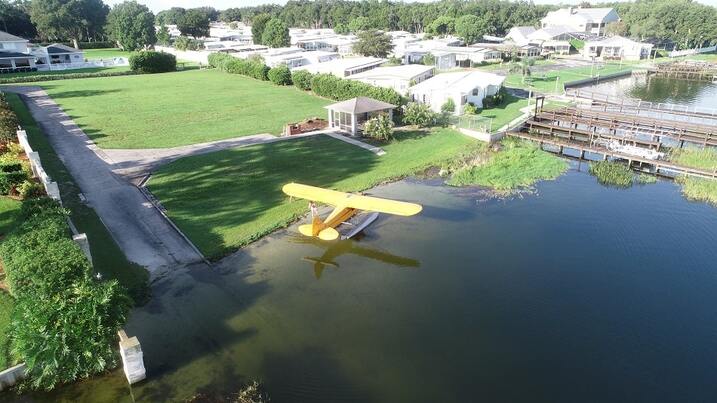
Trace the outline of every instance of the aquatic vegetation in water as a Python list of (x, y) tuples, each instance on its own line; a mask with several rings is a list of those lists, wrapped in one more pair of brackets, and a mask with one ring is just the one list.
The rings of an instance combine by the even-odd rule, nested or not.
[(717, 151), (713, 148), (684, 148), (682, 149), (675, 149), (670, 152), (670, 161), (685, 166), (700, 169), (709, 169), (707, 170), (717, 169)]
[(656, 176), (648, 174), (642, 173), (640, 173), (637, 177), (637, 182), (640, 184), (652, 184), (657, 182), (657, 180)]
[(589, 172), (598, 179), (598, 182), (605, 185), (628, 188), (628, 187), (632, 186), (634, 179), (634, 173), (628, 166), (614, 161), (599, 161), (590, 163), (590, 167)]
[(713, 180), (684, 176), (680, 176), (676, 178), (676, 182), (682, 185), (682, 192), (685, 197), (690, 200), (700, 201), (704, 201), (716, 206), (717, 206), (717, 181)]
[(511, 139), (506, 139), (501, 142), (502, 146), (500, 150), (484, 154), (473, 163), (455, 171), (452, 177), (447, 181), (447, 185), (456, 186), (478, 185), (489, 187), (498, 191), (505, 192), (528, 187), (541, 180), (552, 180), (564, 173), (568, 167), (568, 163), (562, 159), (542, 150), (533, 143)]

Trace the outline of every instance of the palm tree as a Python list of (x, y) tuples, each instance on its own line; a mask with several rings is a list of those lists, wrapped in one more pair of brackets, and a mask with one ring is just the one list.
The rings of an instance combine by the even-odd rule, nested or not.
[(532, 67), (535, 63), (535, 59), (529, 57), (525, 58), (521, 58), (520, 62), (512, 61), (509, 70), (510, 73), (520, 73), (522, 77), (522, 82), (525, 83), (525, 78), (531, 76), (532, 71)]

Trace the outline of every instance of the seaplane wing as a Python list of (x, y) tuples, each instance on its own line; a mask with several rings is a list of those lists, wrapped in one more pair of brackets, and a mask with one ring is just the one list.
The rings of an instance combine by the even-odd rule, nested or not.
[(347, 193), (295, 183), (290, 183), (283, 186), (283, 192), (291, 196), (318, 202), (344, 208), (348, 208), (404, 216), (411, 216), (417, 214), (422, 211), (422, 206), (417, 204)]

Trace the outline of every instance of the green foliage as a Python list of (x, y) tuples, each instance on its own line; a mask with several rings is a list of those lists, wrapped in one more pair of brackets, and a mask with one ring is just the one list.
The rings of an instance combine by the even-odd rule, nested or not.
[(567, 162), (540, 149), (530, 142), (516, 141), (512, 139), (506, 139), (502, 141), (503, 149), (484, 158), (466, 167), (457, 170), (446, 183), (453, 186), (461, 186), (476, 185), (489, 187), (498, 191), (504, 192), (531, 186), (541, 180), (552, 180), (563, 174), (568, 168)]
[(358, 41), (353, 46), (353, 51), (358, 54), (365, 56), (371, 56), (381, 58), (386, 58), (393, 48), (391, 37), (389, 35), (377, 30), (367, 30), (359, 33), (358, 36)]
[(710, 179), (703, 179), (681, 175), (676, 178), (676, 180), (682, 187), (682, 192), (684, 196), (690, 200), (699, 201), (704, 201), (717, 207), (717, 181)]
[(200, 50), (204, 48), (203, 42), (199, 40), (185, 36), (180, 36), (174, 41), (173, 46), (178, 50), (184, 51), (188, 50), (193, 51)]
[(403, 97), (392, 88), (378, 87), (357, 81), (339, 78), (331, 74), (317, 74), (312, 77), (311, 82), (311, 89), (317, 95), (339, 101), (361, 96), (369, 97), (399, 106), (404, 103)]
[(441, 106), (441, 111), (444, 113), (451, 113), (455, 112), (456, 107), (455, 103), (452, 98), (448, 98), (445, 103)]
[(254, 44), (262, 44), (263, 34), (267, 23), (271, 20), (271, 16), (268, 14), (259, 14), (254, 17), (251, 24), (251, 28), (252, 36)]
[(37, 31), (31, 20), (28, 10), (28, 3), (24, 2), (14, 2), (4, 1), (0, 3), (0, 20), (3, 21), (3, 31), (10, 33), (10, 34), (29, 39), (37, 37)]
[(44, 39), (67, 39), (72, 40), (75, 48), (79, 40), (89, 40), (101, 36), (108, 17), (109, 7), (100, 0), (86, 0), (82, 1), (64, 0), (33, 0), (28, 4), (31, 20), (36, 27), (39, 36)]
[(13, 352), (27, 363), (31, 387), (49, 390), (58, 384), (68, 382), (107, 370), (115, 365), (116, 357), (113, 348), (117, 330), (125, 321), (131, 303), (114, 281), (98, 283), (92, 279), (90, 264), (80, 249), (71, 239), (65, 211), (56, 203), (46, 200), (34, 201), (21, 213), (26, 219), (9, 234), (0, 246), (0, 251), (9, 287), (16, 300), (12, 328)]
[(238, 8), (229, 8), (221, 11), (219, 16), (219, 20), (226, 23), (233, 23), (242, 20), (242, 10)]
[(182, 35), (191, 36), (196, 38), (209, 36), (209, 30), (210, 18), (204, 10), (198, 9), (189, 9), (177, 20), (177, 28), (181, 33)]
[(435, 19), (429, 24), (427, 28), (427, 32), (433, 35), (438, 36), (442, 36), (454, 33), (456, 20), (452, 17), (446, 15), (442, 15)]
[(169, 30), (166, 26), (167, 25), (162, 25), (158, 31), (157, 30), (156, 36), (157, 44), (160, 45), (165, 46), (169, 46), (171, 43), (171, 36)]
[(410, 125), (414, 125), (420, 127), (427, 127), (433, 125), (436, 117), (434, 113), (431, 111), (429, 106), (425, 104), (413, 102), (409, 102), (404, 108), (403, 115), (403, 122)]
[(349, 25), (340, 23), (336, 24), (333, 28), (335, 33), (341, 35), (345, 35), (350, 33)]
[(18, 187), (26, 180), (29, 179), (29, 173), (19, 164), (15, 165), (11, 165), (5, 166), (3, 170), (0, 173), (0, 194), (7, 195), (16, 192)]
[(16, 115), (9, 106), (3, 96), (0, 100), (0, 143), (8, 143), (17, 139), (18, 121)]
[(19, 196), (24, 199), (32, 198), (41, 196), (44, 192), (44, 188), (42, 184), (31, 180), (26, 180), (21, 183), (18, 189)]
[(599, 161), (597, 162), (591, 162), (589, 172), (597, 178), (599, 183), (606, 185), (626, 188), (632, 186), (634, 179), (634, 173), (629, 167), (624, 164), (612, 161)]
[(292, 77), (291, 73), (289, 69), (286, 65), (281, 65), (270, 69), (268, 73), (268, 77), (271, 82), (277, 85), (292, 85)]
[(3, 78), (0, 77), (0, 84), (23, 83), (62, 80), (69, 80), (86, 78), (105, 77), (111, 77), (131, 75), (137, 74), (136, 72), (129, 70), (111, 70), (105, 71), (79, 73), (49, 74), (34, 75)]
[(156, 43), (156, 35), (154, 25), (154, 16), (150, 10), (145, 6), (134, 1), (125, 1), (114, 6), (108, 16), (107, 32), (111, 38), (115, 40), (123, 50), (133, 51), (145, 48)]
[(218, 70), (233, 74), (240, 74), (264, 81), (268, 80), (268, 73), (270, 68), (264, 64), (263, 60), (259, 57), (254, 57), (246, 59), (240, 59), (224, 53), (214, 53), (209, 55), (208, 59), (209, 65), (218, 69)]
[(129, 59), (130, 68), (135, 72), (144, 73), (159, 73), (175, 71), (176, 69), (176, 57), (170, 53), (151, 51), (140, 51), (131, 55)]
[(577, 50), (581, 50), (584, 48), (585, 42), (586, 41), (574, 38), (571, 38), (569, 41), (570, 45)]
[(389, 141), (393, 136), (393, 123), (387, 115), (382, 114), (368, 120), (364, 124), (363, 134), (367, 136), (380, 141)]
[(313, 76), (310, 72), (303, 70), (297, 70), (292, 73), (291, 77), (292, 81), (296, 87), (302, 90), (311, 90), (311, 81)]
[(267, 23), (263, 31), (261, 43), (272, 48), (286, 47), (290, 45), (289, 29), (279, 18), (272, 18)]
[(4, 290), (0, 289), (0, 368), (8, 368), (16, 363), (15, 361), (10, 353), (10, 344), (11, 316), (15, 303), (14, 298)]
[(672, 162), (689, 167), (700, 169), (709, 170), (717, 169), (717, 150), (708, 147), (706, 148), (692, 148), (674, 149), (670, 154), (669, 158)]
[(436, 59), (434, 55), (429, 53), (425, 55), (424, 55), (421, 60), (421, 63), (427, 66), (435, 66), (436, 64)]
[(467, 44), (473, 44), (481, 41), (484, 35), (493, 33), (493, 29), (489, 24), (487, 20), (475, 15), (464, 15), (455, 20), (455, 34), (462, 39)]
[(464, 107), (463, 109), (463, 113), (467, 115), (475, 115), (478, 113), (478, 109), (475, 105), (471, 103), (467, 103)]
[(351, 20), (348, 24), (347, 29), (352, 33), (358, 33), (372, 28), (371, 20), (364, 16), (360, 16)]
[(483, 109), (490, 109), (502, 105), (505, 100), (505, 91), (502, 87), (499, 92), (494, 95), (490, 95), (483, 98)]
[(156, 16), (156, 25), (177, 25), (182, 17), (186, 13), (186, 9), (179, 7), (172, 7), (172, 8), (158, 12)]
[(520, 74), (523, 82), (525, 82), (525, 78), (531, 76), (532, 72), (532, 68), (535, 63), (535, 59), (531, 57), (521, 59), (520, 61), (515, 61), (511, 62), (509, 69), (509, 73), (516, 73)]

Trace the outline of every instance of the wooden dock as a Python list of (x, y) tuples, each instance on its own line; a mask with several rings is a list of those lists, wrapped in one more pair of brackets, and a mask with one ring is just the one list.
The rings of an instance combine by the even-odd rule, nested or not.
[(677, 61), (673, 62), (661, 63), (649, 68), (648, 69), (649, 73), (665, 77), (691, 80), (710, 81), (714, 82), (717, 81), (717, 64), (707, 62), (689, 61)]

